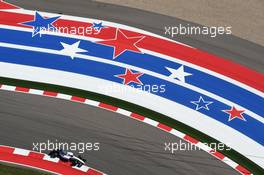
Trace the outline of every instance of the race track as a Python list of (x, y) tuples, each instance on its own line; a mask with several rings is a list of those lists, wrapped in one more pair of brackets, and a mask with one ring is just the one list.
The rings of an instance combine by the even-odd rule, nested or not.
[(181, 175), (196, 174), (212, 174), (216, 175), (229, 174), (238, 174), (237, 172), (220, 161), (203, 151), (182, 151), (172, 154), (164, 150), (164, 142), (175, 142), (179, 143), (179, 139), (174, 136), (153, 127), (128, 118), (118, 114), (101, 109), (85, 105), (52, 98), (4, 91), (0, 91), (0, 124), (0, 134), (1, 140), (0, 145), (8, 145), (33, 150), (32, 142), (47, 142), (47, 140), (55, 141), (56, 139), (61, 142), (94, 142), (100, 142), (100, 151), (85, 152), (84, 156), (88, 161), (88, 165), (107, 173), (115, 175), (133, 175), (138, 174), (142, 175), (157, 174), (163, 173), (167, 175), (173, 175), (177, 174)]
[[(178, 138), (155, 128), (112, 112), (96, 108), (81, 104), (50, 98), (46, 98), (32, 95), (2, 91), (0, 91), (0, 129), (1, 145), (8, 145), (28, 149), (32, 149), (32, 142), (44, 142), (47, 140), (58, 140), (68, 142), (100, 142), (100, 151), (85, 152), (84, 156), (88, 161), (88, 165), (109, 174), (118, 175), (133, 175), (138, 174), (142, 175), (157, 174), (176, 175), (174, 174), (184, 175), (195, 174), (199, 175), (210, 174), (218, 175), (227, 174), (239, 174), (234, 170), (210, 155), (202, 151), (178, 152), (174, 154), (170, 154), (164, 151), (164, 142), (179, 142)], [(88, 1), (77, 0), (73, 1), (67, 0), (49, 1), (33, 0), (35, 1), (21, 0), (8, 0), (8, 2), (18, 5), (24, 8), (59, 13), (102, 19), (129, 25), (143, 29), (157, 34), (164, 35), (164, 25), (175, 25), (178, 23), (188, 23), (179, 19), (128, 8)], [(264, 49), (259, 45), (245, 41), (234, 36), (215, 38), (194, 36), (177, 38), (177, 40), (220, 56), (229, 58), (256, 70), (263, 72), (264, 59), (261, 58), (264, 54)]]

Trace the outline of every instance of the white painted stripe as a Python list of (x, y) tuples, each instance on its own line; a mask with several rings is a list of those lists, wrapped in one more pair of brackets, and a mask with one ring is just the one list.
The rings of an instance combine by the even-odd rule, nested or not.
[(61, 99), (70, 100), (71, 100), (72, 96), (70, 95), (58, 93), (57, 97)]
[(132, 113), (132, 112), (119, 108), (118, 108), (116, 112), (126, 116), (130, 116)]
[(45, 154), (43, 158), (43, 160), (46, 160), (51, 162), (58, 163), (60, 159), (58, 158), (52, 158), (48, 155)]
[(43, 92), (43, 90), (31, 89), (30, 88), (29, 93), (37, 95), (43, 95), (44, 90)]
[[(172, 118), (204, 133), (220, 142), (227, 144), (232, 148), (248, 158), (260, 166), (264, 167), (264, 159), (257, 158), (256, 156), (262, 154), (264, 155), (264, 147), (241, 133), (203, 114), (188, 108), (187, 107), (147, 92), (139, 91), (134, 92), (132, 87), (126, 86), (116, 83), (114, 85), (122, 90), (122, 92), (129, 92), (132, 90), (134, 93), (107, 92), (97, 87), (107, 86), (112, 87), (113, 82), (93, 77), (70, 73), (61, 71), (38, 68), (28, 66), (24, 66), (0, 62), (0, 74), (2, 77), (6, 77), (24, 80), (29, 80), (37, 82), (41, 82), (51, 84), (55, 84), (68, 87), (76, 88), (93, 92), (127, 101), (171, 117)], [(14, 74), (12, 70), (20, 72), (19, 74)], [(247, 149), (249, 144), (252, 149)], [(228, 133), (228, 136), (225, 134)], [(247, 156), (252, 155), (254, 156)]]
[(143, 121), (143, 122), (153, 126), (156, 127), (158, 127), (156, 126), (160, 123), (158, 122), (148, 118), (145, 118)]
[(7, 85), (2, 85), (1, 89), (9, 91), (15, 91), (16, 87)]
[[(210, 97), (230, 106), (234, 106), (239, 110), (241, 109), (246, 110), (245, 113), (264, 124), (264, 118), (244, 107), (230, 101), (224, 98), (212, 93), (190, 84), (184, 83), (175, 79), (173, 79), (167, 76), (151, 71), (134, 66), (129, 65), (124, 63), (117, 62), (112, 60), (107, 60), (102, 58), (84, 55), (80, 54), (76, 54), (76, 57), (88, 60), (92, 60), (98, 62), (116, 66), (132, 69), (136, 71), (141, 72), (148, 75), (173, 83), (186, 88), (200, 93)], [(31, 51), (42, 52), (46, 53), (53, 54), (68, 56), (67, 53), (64, 53), (60, 51), (50, 49), (40, 48), (28, 46), (13, 44), (0, 42), (0, 46), (5, 47), (16, 49), (26, 50)]]
[(73, 168), (81, 171), (86, 172), (91, 168), (89, 167), (84, 165), (80, 167), (78, 167), (74, 166)]
[(213, 149), (212, 148), (200, 142), (199, 141), (196, 145), (195, 143), (196, 146), (205, 151), (209, 153), (211, 153), (209, 152)]
[(20, 155), (27, 156), (29, 155), (30, 151), (28, 150), (17, 148), (16, 147), (13, 153), (14, 154)]
[(238, 164), (229, 158), (227, 157), (225, 157), (222, 161), (224, 162), (233, 168), (235, 168), (239, 165)]
[(86, 99), (84, 103), (89, 105), (98, 107), (100, 103), (101, 102), (93, 101), (95, 100)]
[(183, 139), (185, 135), (185, 134), (174, 129), (173, 129), (169, 132), (172, 134), (178, 137)]

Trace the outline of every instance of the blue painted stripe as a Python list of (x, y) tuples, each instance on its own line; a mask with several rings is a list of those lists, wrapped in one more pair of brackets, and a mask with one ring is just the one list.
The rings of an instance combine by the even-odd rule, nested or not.
[[(185, 66), (185, 71), (193, 74), (192, 76), (186, 77), (186, 82), (190, 84), (215, 94), (240, 105), (246, 108), (263, 117), (264, 117), (264, 112), (263, 108), (264, 104), (264, 98), (259, 96), (236, 85), (200, 71), (189, 67)], [(30, 46), (60, 50), (63, 48), (59, 42), (63, 42), (71, 44), (79, 40), (63, 37), (44, 35), (43, 34), (41, 38), (37, 37), (31, 37), (31, 33), (27, 32), (23, 32), (12, 30), (0, 29), (0, 42), (5, 42)], [(168, 76), (170, 74), (165, 67), (170, 67), (176, 69), (182, 65), (166, 60), (162, 59), (152, 55), (146, 54), (141, 54), (130, 52), (126, 52), (120, 56), (115, 61), (124, 63), (146, 69), (155, 72)], [(89, 53), (82, 53), (84, 54), (98, 57), (110, 60), (112, 59), (113, 48), (106, 46), (87, 41), (82, 41), (80, 47), (89, 50)]]
[[(115, 75), (124, 73), (124, 68), (97, 62), (89, 60), (80, 59), (76, 59), (72, 60), (70, 57), (58, 55), (14, 49), (0, 47), (0, 54), (1, 52), (0, 61), (5, 62), (44, 68), (60, 70), (75, 73), (97, 77), (103, 79), (108, 80), (119, 83), (122, 83), (122, 79), (120, 79), (114, 76)], [(197, 100), (201, 95), (208, 101), (212, 101), (214, 102), (210, 107), (209, 111), (203, 109), (199, 111), (207, 116), (216, 120), (240, 132), (261, 144), (264, 145), (264, 135), (261, 133), (264, 129), (264, 124), (245, 114), (244, 115), (247, 121), (246, 122), (238, 119), (235, 119), (228, 123), (228, 115), (220, 110), (230, 109), (230, 106), (229, 106), (209, 97), (178, 85), (165, 81), (161, 79), (144, 74), (140, 79), (145, 84), (154, 85), (165, 85), (166, 91), (163, 93), (159, 92), (154, 94), (159, 96), (173, 101), (188, 107), (195, 110), (195, 105), (189, 102)], [(131, 83), (132, 86), (136, 84)], [(226, 133), (227, 135), (230, 133)]]

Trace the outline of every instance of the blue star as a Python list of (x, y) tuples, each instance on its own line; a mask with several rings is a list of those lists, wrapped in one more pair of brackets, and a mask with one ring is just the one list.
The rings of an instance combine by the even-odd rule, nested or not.
[(209, 110), (208, 104), (209, 105), (213, 103), (212, 101), (205, 101), (202, 96), (200, 96), (198, 101), (192, 101), (190, 102), (196, 105), (196, 109), (194, 110), (199, 110), (203, 108), (207, 110)]
[(22, 23), (21, 24), (29, 26), (32, 26), (33, 28), (32, 37), (34, 37), (36, 35), (40, 34), (41, 37), (41, 31), (44, 30), (55, 29), (57, 28), (53, 25), (51, 24), (54, 22), (61, 17), (59, 15), (58, 17), (46, 18), (42, 17), (37, 11), (35, 14), (34, 20), (32, 21), (30, 21)]
[(100, 32), (102, 28), (107, 28), (107, 26), (105, 26), (101, 23), (103, 22), (97, 23), (94, 22), (92, 26), (92, 28), (93, 28), (98, 31)]

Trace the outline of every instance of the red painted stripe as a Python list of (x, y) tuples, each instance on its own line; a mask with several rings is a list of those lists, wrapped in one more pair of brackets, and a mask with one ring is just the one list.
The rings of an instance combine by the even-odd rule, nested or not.
[(217, 151), (213, 150), (212, 150), (209, 152), (221, 160), (223, 160), (225, 157), (223, 154)]
[(64, 162), (60, 160), (59, 161), (58, 163), (63, 165), (66, 166), (70, 166), (72, 164), (69, 162)]
[(104, 174), (91, 168), (87, 171), (87, 174), (90, 175), (102, 175)]
[(130, 117), (131, 115), (131, 117), (142, 121), (146, 118), (143, 116), (135, 113), (131, 113)]
[(186, 135), (185, 134), (184, 139), (194, 144), (197, 144), (198, 142), (199, 141), (194, 138), (188, 135)]
[(108, 104), (102, 103), (100, 103), (99, 106), (100, 107), (113, 111), (117, 111), (118, 107), (113, 106)]
[(6, 9), (18, 9), (19, 7), (13, 5), (5, 2), (4, 1), (0, 1), (0, 9), (3, 9), (1, 10)]
[(236, 168), (236, 170), (237, 170), (243, 174), (244, 175), (250, 175), (251, 174), (250, 171), (240, 165), (239, 164)]
[(81, 102), (85, 102), (86, 99), (84, 98), (79, 97), (75, 96), (72, 96), (71, 99), (73, 101)]
[[(169, 56), (177, 58), (219, 73), (236, 80), (248, 85), (263, 92), (264, 92), (264, 75), (248, 68), (217, 56), (213, 55), (197, 49), (190, 48), (186, 46), (175, 43), (165, 40), (149, 36), (146, 36), (141, 42), (137, 43), (137, 46), (146, 49), (161, 53)], [(32, 15), (19, 14), (6, 12), (0, 12), (0, 23), (13, 26), (23, 26), (18, 24), (19, 23), (31, 20), (34, 18)], [(116, 29), (112, 27), (104, 29), (97, 35), (86, 35), (86, 36), (99, 38), (102, 39), (110, 39), (114, 38)], [(55, 25), (59, 27), (73, 26), (78, 27), (91, 26), (91, 24), (84, 22), (80, 22), (68, 20), (58, 20)], [(125, 30), (122, 30), (126, 35), (131, 36), (136, 36), (143, 35), (138, 33)], [(158, 47), (152, 43), (159, 43)]]
[(43, 95), (55, 97), (59, 94), (57, 92), (45, 91), (44, 90)]
[(172, 129), (172, 128), (168, 126), (161, 123), (159, 123), (157, 127), (166, 131), (170, 132)]
[(31, 152), (30, 152), (28, 156), (29, 157), (36, 159), (43, 159), (44, 158), (44, 154), (43, 153)]
[(15, 149), (10, 147), (0, 146), (0, 153), (7, 153), (12, 154), (13, 153)]
[(30, 89), (29, 88), (19, 87), (17, 86), (15, 89), (15, 91), (24, 92), (29, 92)]

